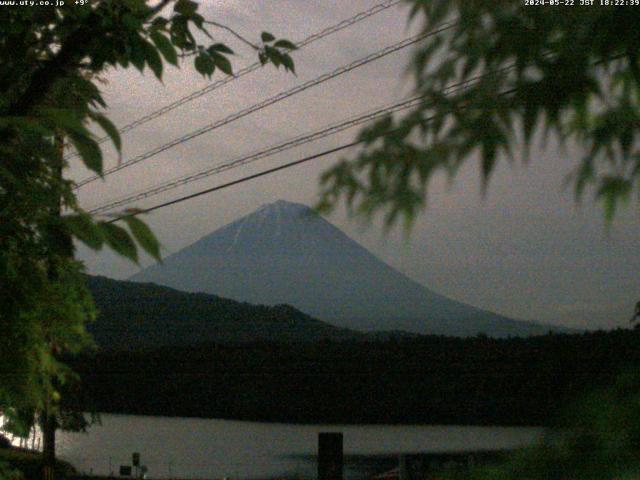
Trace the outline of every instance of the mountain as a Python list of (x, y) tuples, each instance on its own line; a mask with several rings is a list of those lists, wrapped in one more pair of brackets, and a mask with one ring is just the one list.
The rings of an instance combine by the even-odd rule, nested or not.
[(481, 310), (438, 294), (412, 280), (383, 262), (306, 206), (281, 200), (262, 207), (256, 211), (207, 235), (191, 245), (171, 255), (161, 264), (154, 264), (130, 278), (137, 282), (152, 282), (191, 292), (205, 292), (257, 304), (289, 304), (314, 317), (341, 327), (365, 331), (400, 330), (414, 333), (468, 336), (482, 333), (492, 336), (523, 336), (548, 332), (550, 327), (530, 322), (516, 321), (489, 311)]
[(291, 342), (303, 342), (327, 339), (338, 340), (360, 338), (361, 334), (332, 326), (312, 318), (288, 305), (266, 306), (252, 305), (201, 293), (186, 293), (162, 286), (113, 280), (103, 277), (87, 276), (87, 285), (92, 294), (99, 313), (96, 321), (88, 326), (99, 346), (109, 349), (135, 349), (164, 346), (187, 346), (210, 343), (232, 343), (275, 340)]

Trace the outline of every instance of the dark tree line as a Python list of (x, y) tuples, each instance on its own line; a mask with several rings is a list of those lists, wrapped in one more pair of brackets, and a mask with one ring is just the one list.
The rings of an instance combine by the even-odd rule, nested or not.
[(620, 373), (630, 369), (640, 361), (640, 330), (620, 330), (579, 334), (553, 334), (528, 338), (494, 339), (482, 336), (467, 338), (428, 336), (370, 341), (323, 341), (312, 343), (267, 342), (230, 345), (216, 344), (179, 348), (162, 348), (144, 351), (104, 352), (75, 361), (83, 382), (80, 408), (92, 408), (102, 412), (293, 422), (401, 423), (505, 425), (549, 425), (573, 400), (594, 389), (609, 386)]

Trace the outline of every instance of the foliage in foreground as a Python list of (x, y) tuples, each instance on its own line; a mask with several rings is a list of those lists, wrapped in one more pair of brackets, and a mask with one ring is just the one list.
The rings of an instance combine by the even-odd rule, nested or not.
[[(34, 453), (14, 448), (9, 449), (0, 449), (0, 478), (8, 480), (41, 480), (42, 476), (42, 455), (38, 453)], [(75, 471), (71, 465), (66, 462), (61, 461), (57, 461), (56, 466), (56, 478), (64, 479)]]
[[(216, 72), (233, 75), (230, 57), (234, 51), (214, 39), (207, 27), (229, 28), (204, 18), (198, 11), (199, 3), (189, 0), (163, 0), (159, 2), (140, 0), (112, 1), (106, 0), (59, 6), (4, 6), (0, 20), (0, 250), (0, 412), (11, 418), (15, 429), (25, 431), (37, 412), (54, 412), (62, 387), (73, 375), (58, 358), (77, 352), (92, 344), (84, 326), (94, 315), (91, 299), (83, 284), (82, 266), (74, 260), (74, 238), (95, 250), (107, 247), (135, 262), (141, 249), (159, 260), (161, 247), (149, 227), (136, 217), (137, 211), (125, 211), (114, 224), (114, 219), (95, 220), (78, 205), (73, 182), (63, 176), (69, 157), (63, 157), (63, 145), (73, 146), (82, 164), (99, 177), (103, 172), (103, 158), (100, 143), (93, 130), (102, 129), (120, 153), (121, 140), (117, 129), (103, 113), (107, 107), (99, 88), (100, 75), (109, 69), (133, 67), (144, 73), (147, 68), (160, 80), (166, 64), (178, 66), (182, 58), (192, 61), (196, 71), (209, 78)], [(296, 45), (263, 31), (260, 45), (252, 44), (260, 60), (294, 71), (294, 64), (288, 53)]]
[(620, 376), (614, 387), (593, 392), (584, 398), (562, 417), (564, 421), (555, 429), (550, 431), (546, 438), (539, 445), (517, 452), (504, 464), (478, 468), (470, 471), (462, 471), (447, 475), (447, 478), (471, 480), (565, 480), (569, 479), (592, 480), (628, 480), (640, 478), (640, 451), (638, 447), (640, 440), (640, 375), (636, 372)]
[(412, 7), (411, 18), (420, 20), (424, 32), (447, 29), (426, 39), (416, 51), (412, 65), (416, 94), (422, 97), (422, 103), (403, 118), (395, 119), (390, 116), (363, 130), (359, 137), (366, 143), (355, 158), (342, 160), (323, 175), (320, 208), (330, 209), (343, 199), (353, 212), (365, 215), (383, 212), (389, 225), (403, 218), (410, 224), (416, 213), (426, 206), (429, 182), (436, 172), (444, 171), (452, 178), (468, 159), (479, 159), (484, 187), (501, 157), (513, 161), (517, 149), (523, 146), (525, 159), (537, 133), (543, 133), (545, 143), (551, 133), (564, 146), (578, 145), (584, 153), (567, 179), (579, 197), (587, 187), (593, 187), (596, 197), (602, 201), (607, 219), (611, 219), (619, 202), (629, 200), (634, 192), (640, 194), (640, 152), (637, 141), (640, 135), (640, 10), (634, 7), (582, 6), (528, 6), (522, 0), (408, 0)]
[[(538, 138), (545, 144), (553, 136), (562, 148), (560, 157), (576, 146), (582, 155), (565, 179), (579, 199), (590, 188), (603, 207), (607, 222), (613, 218), (619, 203), (640, 195), (640, 29), (640, 10), (632, 6), (596, 5), (532, 6), (521, 0), (410, 0), (412, 19), (420, 19), (425, 33), (445, 28), (440, 34), (428, 37), (416, 51), (411, 68), (420, 105), (403, 118), (388, 117), (361, 131), (362, 148), (356, 157), (342, 160), (322, 175), (320, 210), (330, 210), (344, 200), (352, 213), (368, 217), (382, 212), (389, 227), (403, 218), (409, 226), (417, 213), (426, 207), (429, 183), (436, 173), (443, 172), (452, 178), (469, 159), (479, 159), (483, 190), (501, 158), (513, 162), (520, 147), (525, 161)], [(472, 472), (471, 479), (617, 479), (636, 478), (640, 475), (640, 391), (637, 377), (624, 377), (613, 391), (590, 396), (577, 410), (567, 433), (515, 457), (505, 466)]]

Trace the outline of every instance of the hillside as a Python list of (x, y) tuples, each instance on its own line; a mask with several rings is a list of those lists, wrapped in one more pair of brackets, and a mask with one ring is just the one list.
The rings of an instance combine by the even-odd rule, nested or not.
[(284, 201), (279, 201), (262, 207), (253, 213), (215, 231), (189, 246), (167, 257), (162, 264), (155, 264), (130, 278), (138, 282), (153, 282), (189, 292), (205, 292), (252, 303), (269, 305), (289, 304), (311, 316), (341, 327), (365, 331), (399, 330), (413, 333), (461, 336), (471, 336), (481, 333), (498, 337), (543, 334), (554, 328), (530, 322), (518, 321), (444, 297), (415, 282), (383, 262), (306, 206)]
[(332, 326), (314, 319), (287, 305), (267, 306), (251, 305), (207, 294), (186, 293), (158, 285), (113, 280), (103, 277), (88, 276), (87, 281), (99, 312), (98, 320), (88, 327), (99, 345), (106, 348), (129, 349), (156, 347), (165, 345), (182, 346), (211, 342), (283, 341), (296, 342), (316, 341), (329, 338), (337, 340), (356, 337), (358, 333)]

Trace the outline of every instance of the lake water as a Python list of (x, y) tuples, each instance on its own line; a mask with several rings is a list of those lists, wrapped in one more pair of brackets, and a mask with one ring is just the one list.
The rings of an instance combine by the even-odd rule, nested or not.
[(314, 477), (316, 473), (315, 455), (317, 451), (317, 437), (319, 432), (340, 432), (344, 433), (345, 477), (350, 478), (362, 477), (362, 467), (354, 467), (355, 458), (386, 457), (392, 457), (405, 453), (435, 453), (514, 448), (532, 443), (542, 435), (542, 428), (522, 428), (446, 426), (325, 425), (300, 425), (261, 423), (208, 419), (110, 415), (101, 415), (102, 424), (92, 426), (87, 434), (59, 432), (58, 437), (58, 452), (60, 457), (69, 461), (81, 472), (100, 474), (118, 473), (120, 465), (131, 465), (131, 452), (140, 452), (142, 464), (147, 466), (151, 478), (213, 479), (226, 477), (243, 479), (276, 477), (284, 475)]

